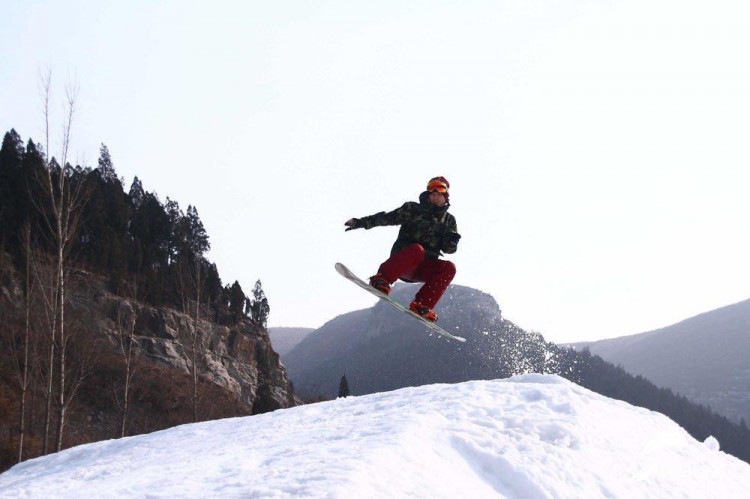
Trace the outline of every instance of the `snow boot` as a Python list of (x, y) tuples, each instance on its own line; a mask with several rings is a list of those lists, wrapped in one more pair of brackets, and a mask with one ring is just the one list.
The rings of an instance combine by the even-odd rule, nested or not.
[(430, 322), (436, 322), (438, 318), (436, 313), (431, 309), (427, 307), (416, 301), (412, 301), (409, 306), (410, 310), (421, 317)]
[(369, 285), (384, 294), (389, 295), (391, 291), (391, 285), (382, 273), (377, 273), (377, 274), (369, 278)]

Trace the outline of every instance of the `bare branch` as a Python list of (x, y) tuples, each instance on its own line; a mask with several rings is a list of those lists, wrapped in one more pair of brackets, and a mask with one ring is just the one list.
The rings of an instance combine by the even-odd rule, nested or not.
[(45, 163), (49, 163), (50, 139), (50, 113), (49, 108), (51, 100), (51, 89), (52, 73), (51, 68), (48, 68), (46, 75), (40, 72), (40, 97), (42, 101), (42, 106), (44, 121), (45, 151)]
[[(66, 105), (65, 109), (67, 113), (66, 120), (63, 127), (62, 156), (62, 164), (63, 170), (67, 163), (68, 155), (70, 147), (73, 119), (76, 109), (76, 105), (79, 89), (77, 81), (70, 81), (70, 78), (66, 88)], [(61, 181), (61, 188), (62, 186), (62, 179)]]

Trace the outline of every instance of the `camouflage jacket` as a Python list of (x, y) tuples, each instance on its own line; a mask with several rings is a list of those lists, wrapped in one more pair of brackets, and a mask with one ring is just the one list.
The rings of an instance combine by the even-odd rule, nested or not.
[(448, 213), (449, 203), (440, 208), (428, 202), (428, 192), (420, 194), (419, 202), (407, 202), (400, 207), (388, 213), (382, 212), (358, 219), (356, 227), (368, 229), (379, 226), (400, 225), (398, 237), (391, 250), (391, 255), (412, 244), (420, 244), (424, 247), (427, 258), (438, 258), (443, 253), (451, 254), (456, 252), (459, 237), (455, 217)]

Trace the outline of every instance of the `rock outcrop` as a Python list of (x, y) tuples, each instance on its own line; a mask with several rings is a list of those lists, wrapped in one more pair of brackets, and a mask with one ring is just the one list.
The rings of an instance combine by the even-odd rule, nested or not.
[[(109, 293), (102, 277), (79, 271), (74, 273), (69, 292), (69, 307), (88, 317), (90, 323), (114, 348), (123, 329), (133, 327), (135, 345), (142, 357), (185, 373), (192, 372), (192, 347), (195, 339), (199, 377), (232, 393), (242, 405), (256, 413), (294, 406), (299, 403), (285, 369), (273, 348), (267, 330), (247, 319), (231, 326), (217, 324), (206, 320), (195, 321), (192, 317), (167, 307), (156, 307)], [(0, 271), (0, 307), (20, 309), (23, 305), (23, 293), (18, 274), (11, 266)]]
[(296, 405), (293, 389), (277, 353), (273, 350), (267, 330), (247, 320), (232, 326), (219, 325), (205, 320), (197, 321), (185, 314), (168, 308), (158, 308), (131, 301), (103, 291), (98, 291), (91, 297), (92, 309), (100, 313), (102, 329), (114, 339), (121, 317), (135, 317), (134, 333), (137, 343), (147, 358), (185, 372), (191, 372), (193, 335), (197, 334), (197, 360), (199, 376), (233, 393), (244, 406), (252, 408), (254, 413), (267, 411)]

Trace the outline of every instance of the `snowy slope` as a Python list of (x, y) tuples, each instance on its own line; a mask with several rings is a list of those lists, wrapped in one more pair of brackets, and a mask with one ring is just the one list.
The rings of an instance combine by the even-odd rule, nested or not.
[(327, 402), (255, 416), (186, 425), (148, 435), (86, 445), (19, 465), (0, 476), (0, 497), (256, 497), (260, 496), (353, 497), (506, 497), (529, 498), (560, 497), (722, 497), (746, 497), (750, 487), (750, 466), (718, 450), (715, 440), (700, 444), (669, 419), (659, 414), (608, 399), (553, 375), (527, 375), (499, 381), (475, 381), (452, 385), (431, 385)]

